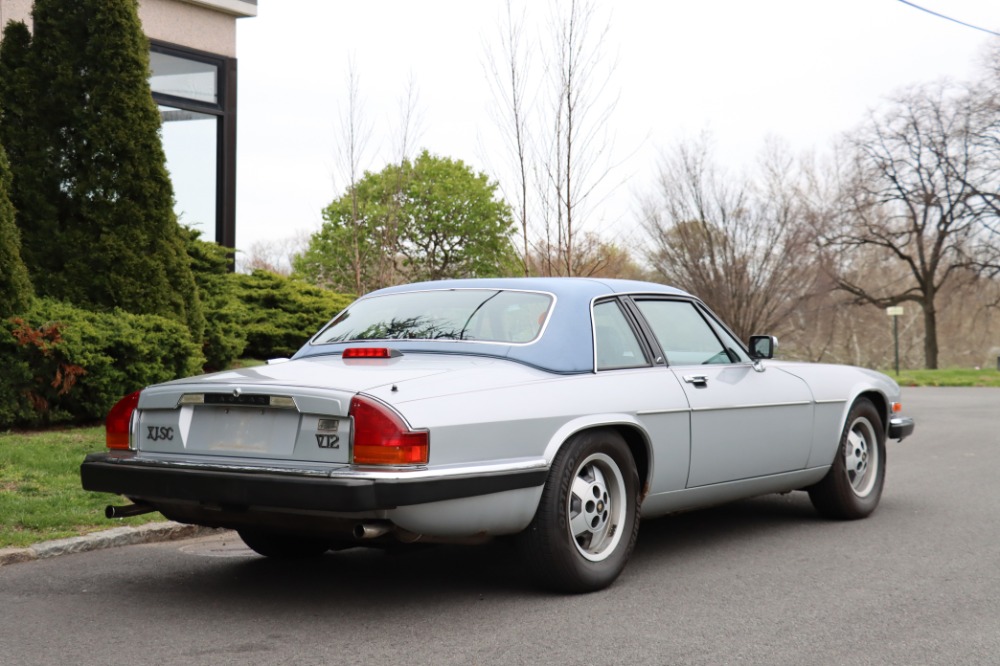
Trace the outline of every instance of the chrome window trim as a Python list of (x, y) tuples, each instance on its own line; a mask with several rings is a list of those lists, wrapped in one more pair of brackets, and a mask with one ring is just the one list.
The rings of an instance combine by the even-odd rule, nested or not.
[(724, 411), (748, 409), (767, 408), (780, 407), (801, 406), (815, 404), (811, 401), (788, 401), (790, 402), (768, 403), (737, 405), (731, 405), (712, 407), (692, 408), (692, 411), (697, 412)]
[[(648, 343), (644, 334), (641, 330), (636, 330), (635, 323), (630, 320), (635, 318), (630, 316), (629, 309), (621, 300), (622, 294), (608, 294), (592, 298), (589, 305), (591, 341), (592, 345), (592, 367), (591, 374), (629, 370), (639, 370), (657, 365), (655, 359), (651, 362), (649, 357), (646, 357)], [(596, 306), (606, 302), (615, 302), (634, 336), (644, 356), (645, 363), (641, 365), (611, 368), (598, 368), (596, 320), (594, 310)], [(649, 349), (655, 357), (655, 350)]]
[(685, 413), (689, 413), (693, 411), (689, 406), (684, 408), (665, 409), (657, 410), (645, 410), (636, 412), (636, 416), (659, 415), (664, 414)]

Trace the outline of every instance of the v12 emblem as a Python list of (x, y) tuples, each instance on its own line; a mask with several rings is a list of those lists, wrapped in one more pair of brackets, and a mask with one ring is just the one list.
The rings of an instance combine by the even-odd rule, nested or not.
[(316, 434), (315, 437), (319, 448), (334, 449), (339, 449), (339, 436), (327, 434)]

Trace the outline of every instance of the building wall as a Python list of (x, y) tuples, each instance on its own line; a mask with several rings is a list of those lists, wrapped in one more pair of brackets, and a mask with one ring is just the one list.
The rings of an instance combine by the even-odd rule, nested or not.
[(139, 15), (145, 32), (149, 38), (229, 57), (236, 57), (236, 19), (234, 15), (175, 0), (140, 0)]
[[(241, 16), (256, 16), (256, 3), (245, 0), (139, 0), (139, 15), (147, 37), (229, 57), (236, 57), (236, 19)], [(22, 20), (31, 26), (31, 14), (32, 0), (0, 0), (0, 29), (10, 20)]]
[[(237, 91), (236, 18), (257, 16), (257, 0), (139, 0), (139, 15), (145, 34), (151, 41), (151, 79), (153, 98), (160, 109), (163, 122), (161, 134), (175, 195), (175, 210), (182, 222), (201, 231), (205, 240), (213, 240), (229, 247), (235, 247), (236, 95)], [(31, 26), (32, 0), (0, 0), (0, 30), (9, 20), (22, 20)]]
[(30, 12), (32, 5), (32, 0), (0, 0), (0, 31), (10, 20), (26, 22), (30, 28), (31, 22)]

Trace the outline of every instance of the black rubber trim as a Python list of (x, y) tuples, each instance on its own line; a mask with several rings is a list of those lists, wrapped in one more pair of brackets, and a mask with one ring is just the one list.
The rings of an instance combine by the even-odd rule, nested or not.
[(349, 512), (390, 509), (401, 506), (484, 495), (498, 492), (539, 486), (545, 483), (548, 470), (533, 470), (486, 476), (413, 480), (377, 480), (297, 476), (286, 474), (237, 472), (129, 464), (125, 461), (110, 462), (107, 454), (90, 454), (81, 465), (81, 479), (84, 490), (114, 493), (155, 504), (157, 500), (191, 501), (224, 505)]
[(891, 439), (901, 440), (910, 435), (914, 431), (915, 425), (914, 420), (909, 417), (895, 417), (890, 419), (888, 437)]

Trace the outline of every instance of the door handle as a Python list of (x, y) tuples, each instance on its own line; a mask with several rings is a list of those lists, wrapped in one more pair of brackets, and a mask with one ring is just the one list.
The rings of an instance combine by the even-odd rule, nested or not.
[(696, 387), (707, 387), (708, 379), (706, 375), (687, 375), (683, 377), (684, 381), (693, 385)]

